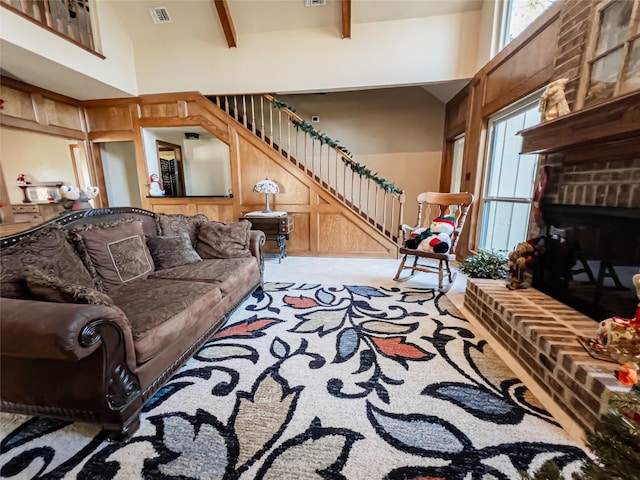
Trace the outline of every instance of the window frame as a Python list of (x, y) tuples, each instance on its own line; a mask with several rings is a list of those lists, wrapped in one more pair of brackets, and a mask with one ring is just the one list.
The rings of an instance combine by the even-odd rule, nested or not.
[[(599, 54), (596, 53), (601, 27), (600, 20), (603, 11), (617, 0), (601, 0), (595, 8), (592, 18), (592, 24), (591, 32), (584, 58), (581, 75), (580, 93), (578, 96), (578, 109), (588, 106), (596, 105), (608, 101), (621, 95), (621, 94), (622, 80), (627, 72), (632, 43), (637, 40), (640, 41), (640, 0), (631, 0), (633, 4), (630, 19), (629, 30), (625, 39), (622, 43), (610, 48)], [(613, 92), (610, 98), (594, 102), (586, 106), (591, 80), (592, 68), (594, 63), (621, 49), (623, 50), (622, 66), (618, 71)], [(628, 93), (635, 90), (630, 90), (622, 94)]]
[[(483, 239), (484, 227), (486, 220), (486, 204), (492, 202), (503, 202), (515, 204), (528, 204), (531, 208), (532, 204), (534, 187), (532, 185), (532, 192), (530, 198), (493, 196), (488, 195), (490, 172), (493, 165), (493, 151), (495, 144), (495, 134), (494, 125), (497, 123), (518, 115), (525, 109), (539, 104), (540, 99), (544, 91), (544, 88), (536, 91), (498, 111), (487, 119), (487, 140), (486, 144), (480, 197), (478, 203), (478, 218), (475, 239), (475, 244), (478, 251), (482, 250), (487, 251), (483, 244)], [(539, 169), (539, 159), (538, 157), (535, 170)], [(528, 221), (530, 224), (531, 213), (530, 209)]]

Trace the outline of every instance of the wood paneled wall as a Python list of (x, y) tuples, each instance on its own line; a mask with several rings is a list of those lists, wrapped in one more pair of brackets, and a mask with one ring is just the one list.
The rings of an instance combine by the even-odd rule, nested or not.
[[(556, 49), (561, 23), (560, 18), (564, 0), (559, 0), (531, 25), (524, 34), (514, 40), (477, 73), (466, 88), (447, 104), (445, 122), (445, 147), (456, 135), (465, 134), (465, 145), (463, 159), (461, 190), (473, 193), (476, 199), (458, 245), (458, 257), (463, 258), (471, 254), (476, 248), (476, 237), (478, 226), (479, 199), (483, 188), (482, 184), (487, 144), (487, 127), (489, 117), (516, 101), (542, 88), (553, 78), (555, 66)], [(442, 191), (447, 191), (451, 180), (445, 172), (451, 172), (451, 158), (446, 147), (443, 159), (443, 173), (441, 184)]]
[[(287, 251), (293, 255), (388, 257), (397, 258), (398, 247), (316, 184), (305, 174), (199, 93), (195, 92), (150, 95), (133, 98), (100, 100), (80, 102), (43, 91), (28, 85), (3, 79), (2, 92), (5, 107), (2, 113), (2, 125), (84, 140), (92, 176), (103, 192), (97, 199), (104, 202), (96, 206), (106, 206), (106, 188), (100, 156), (99, 143), (114, 141), (134, 141), (140, 196), (143, 207), (153, 211), (172, 214), (178, 213), (190, 215), (202, 213), (212, 220), (234, 222), (244, 213), (264, 209), (264, 195), (253, 192), (253, 185), (268, 176), (280, 185), (282, 193), (275, 197), (272, 208), (289, 212), (295, 216), (295, 228), (287, 245)], [(148, 196), (148, 176), (142, 131), (146, 127), (173, 127), (177, 126), (201, 126), (230, 146), (233, 198), (201, 197), (168, 198)]]

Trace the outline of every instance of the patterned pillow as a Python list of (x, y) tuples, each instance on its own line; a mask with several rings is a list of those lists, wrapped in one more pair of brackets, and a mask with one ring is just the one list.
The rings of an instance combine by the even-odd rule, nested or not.
[(69, 241), (67, 233), (60, 225), (53, 223), (16, 244), (0, 252), (0, 295), (4, 297), (23, 299), (28, 298), (33, 298), (27, 287), (23, 273), (23, 269), (27, 266), (32, 265), (51, 275), (66, 279), (75, 284), (92, 288), (96, 286), (90, 273)]
[(133, 218), (124, 218), (116, 221), (93, 224), (87, 224), (74, 228), (70, 232), (87, 267), (95, 272), (101, 282), (99, 288), (103, 291), (107, 291), (112, 288), (140, 278), (146, 278), (155, 268), (151, 255), (147, 247), (141, 221)]
[(249, 249), (251, 223), (245, 219), (241, 221), (227, 224), (218, 222), (204, 222), (199, 224), (197, 234), (196, 250), (202, 258), (233, 258), (248, 257), (252, 255)]
[(156, 222), (158, 230), (158, 235), (164, 236), (177, 235), (184, 233), (188, 233), (192, 245), (195, 245), (198, 224), (202, 222), (207, 222), (208, 219), (205, 215), (201, 214), (190, 216), (179, 214), (162, 214), (158, 213), (156, 216)]
[(28, 288), (35, 297), (39, 299), (52, 302), (67, 303), (98, 304), (112, 306), (113, 302), (109, 296), (93, 288), (67, 282), (59, 277), (47, 274), (36, 267), (32, 266), (27, 266), (24, 270), (24, 275)]
[(154, 262), (156, 269), (160, 270), (203, 261), (194, 249), (190, 240), (189, 236), (186, 232), (182, 234), (174, 236), (153, 236), (147, 237), (147, 244)]

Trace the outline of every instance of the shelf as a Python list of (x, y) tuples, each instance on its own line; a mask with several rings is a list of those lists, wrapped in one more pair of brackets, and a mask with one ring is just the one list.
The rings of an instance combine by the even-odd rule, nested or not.
[(522, 154), (543, 154), (559, 152), (569, 153), (574, 150), (578, 158), (582, 152), (587, 152), (590, 147), (611, 145), (609, 150), (614, 151), (623, 145), (627, 148), (635, 149), (640, 142), (640, 91), (636, 91), (601, 104), (586, 108), (578, 111), (518, 132), (523, 137)]

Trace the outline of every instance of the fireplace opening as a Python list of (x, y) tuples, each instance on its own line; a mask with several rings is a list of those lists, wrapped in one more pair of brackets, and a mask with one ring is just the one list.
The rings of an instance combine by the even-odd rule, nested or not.
[(535, 268), (533, 286), (595, 320), (600, 320), (616, 315), (625, 318), (633, 318), (638, 304), (637, 292), (632, 283), (632, 276), (640, 272), (640, 209), (630, 208), (543, 204), (542, 213), (546, 226), (540, 239), (544, 249)]

